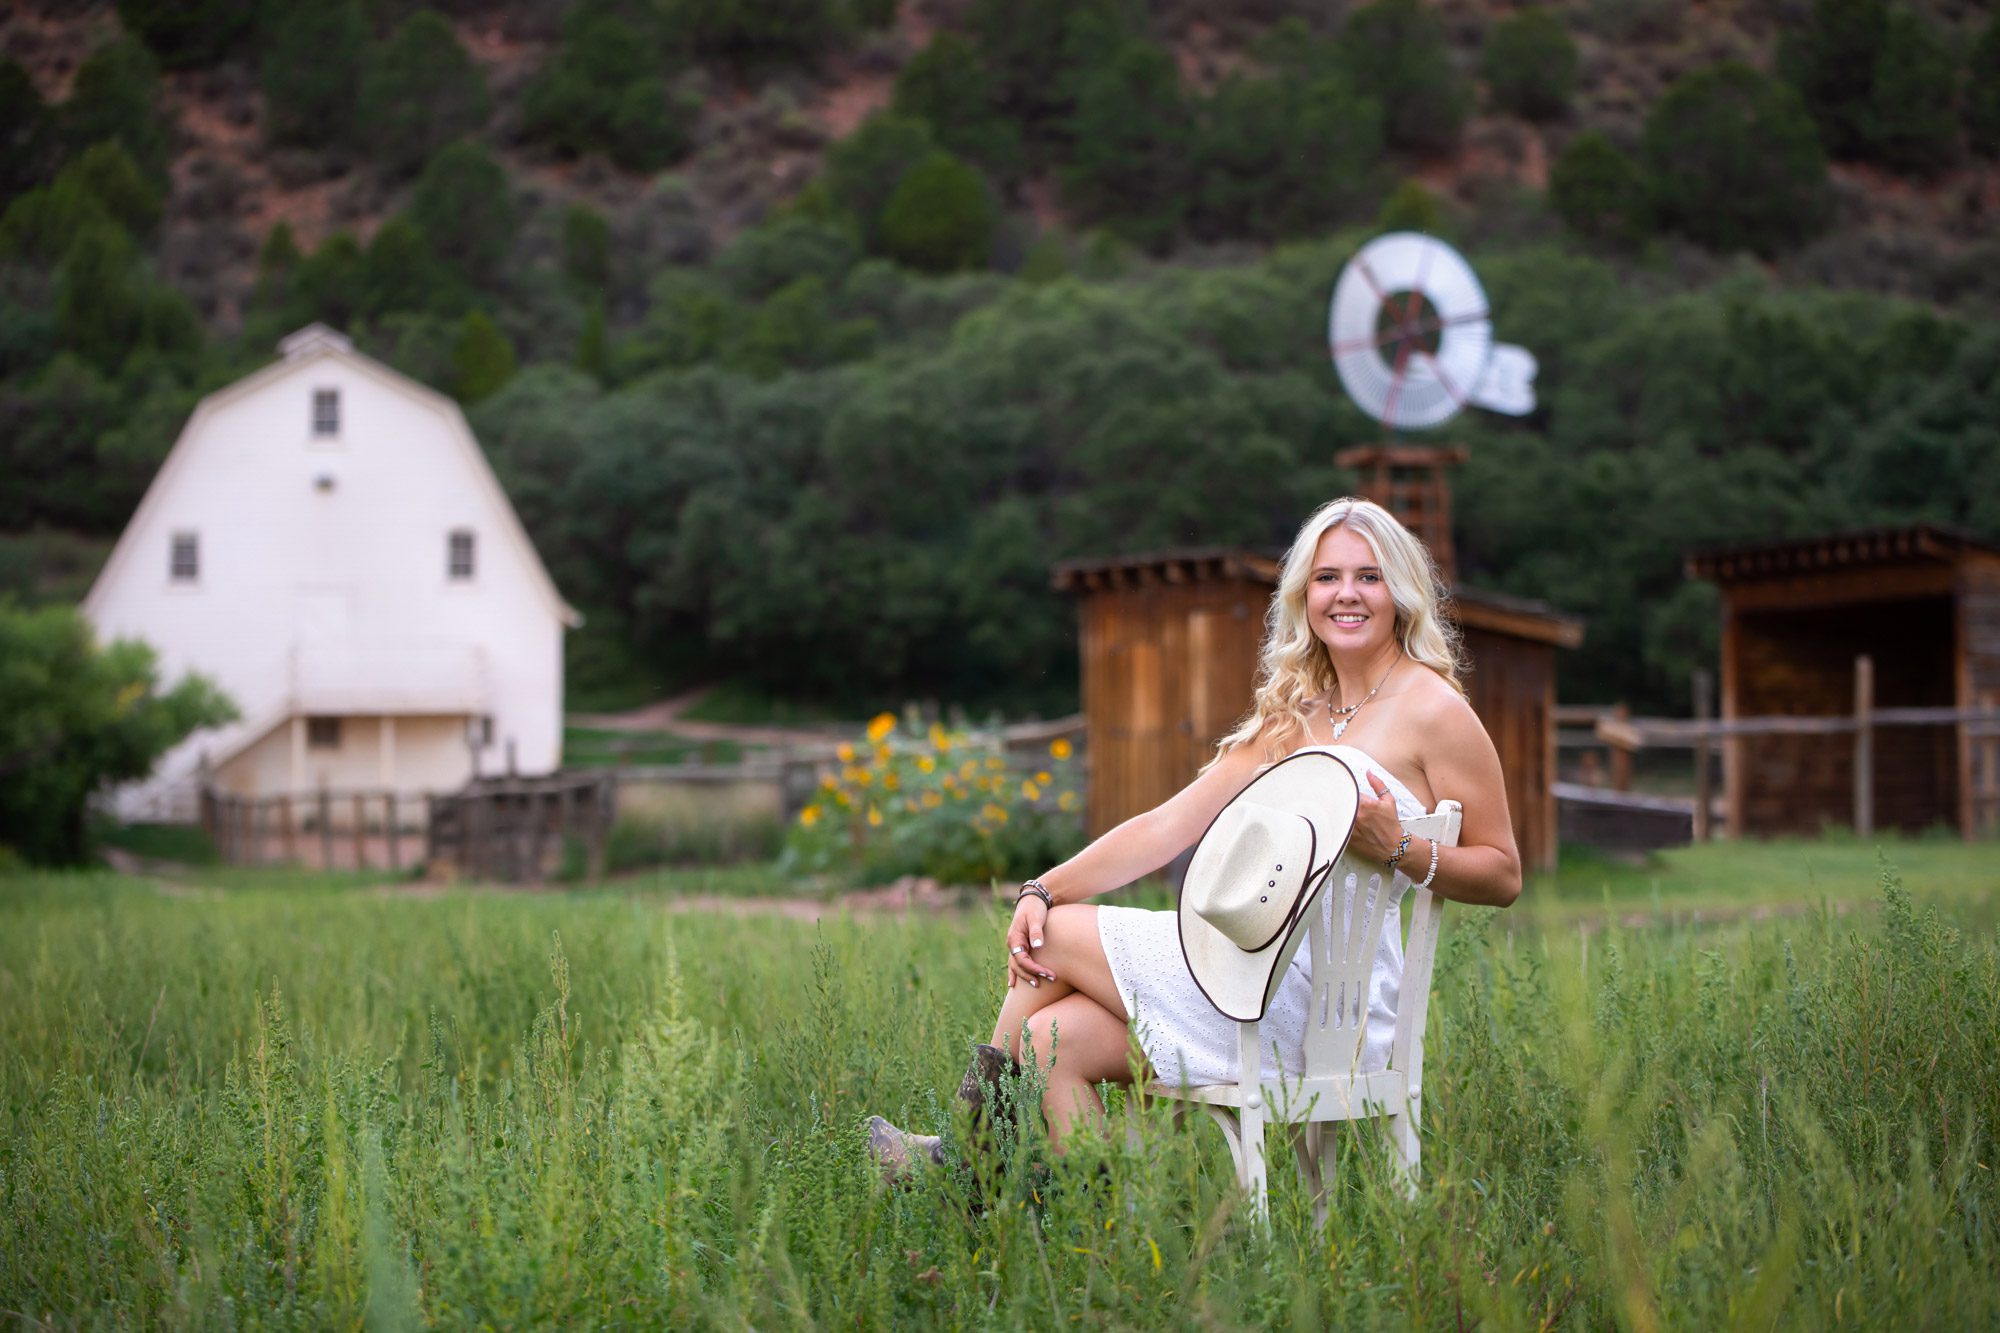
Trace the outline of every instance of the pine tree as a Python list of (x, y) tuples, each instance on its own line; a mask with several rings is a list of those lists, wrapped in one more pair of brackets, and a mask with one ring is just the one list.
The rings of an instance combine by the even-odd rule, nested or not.
[(467, 314), (461, 324), (453, 358), (455, 394), (460, 401), (469, 405), (496, 393), (513, 376), (517, 368), (516, 350), (502, 331), (483, 312), (475, 310)]

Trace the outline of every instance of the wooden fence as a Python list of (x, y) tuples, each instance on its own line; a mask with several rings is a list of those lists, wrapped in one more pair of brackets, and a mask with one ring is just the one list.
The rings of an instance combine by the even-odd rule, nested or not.
[[(1558, 727), (1591, 726), (1589, 736), (1558, 734), (1558, 746), (1602, 748), (1611, 751), (1610, 773), (1613, 790), (1629, 789), (1632, 755), (1643, 748), (1691, 749), (1694, 759), (1694, 838), (1701, 842), (1711, 837), (1715, 753), (1720, 743), (1733, 738), (1788, 735), (1852, 736), (1852, 828), (1862, 836), (1874, 832), (1876, 785), (1875, 741), (1877, 732), (1884, 728), (1951, 727), (1960, 729), (1981, 760), (1965, 765), (1972, 818), (1961, 830), (1965, 837), (2000, 823), (2000, 708), (1876, 707), (1872, 658), (1863, 655), (1855, 663), (1854, 711), (1848, 714), (1811, 716), (1787, 715), (1721, 719), (1713, 716), (1713, 684), (1707, 672), (1696, 672), (1693, 692), (1697, 716), (1685, 719), (1631, 716), (1626, 706), (1561, 706), (1557, 711)], [(1942, 812), (1959, 824), (1958, 811)]]
[(593, 881), (603, 874), (605, 840), (616, 814), (618, 781), (613, 773), (589, 772), (477, 780), (457, 792), (432, 798), (426, 855), (432, 871), (479, 879), (539, 883), (558, 873), (570, 847), (580, 848), (585, 876)]
[(319, 790), (311, 793), (253, 797), (229, 794), (210, 787), (201, 791), (199, 821), (225, 862), (252, 865), (291, 863), (326, 869), (405, 869), (405, 849), (414, 854), (421, 848), (430, 815), (430, 796), (383, 790)]

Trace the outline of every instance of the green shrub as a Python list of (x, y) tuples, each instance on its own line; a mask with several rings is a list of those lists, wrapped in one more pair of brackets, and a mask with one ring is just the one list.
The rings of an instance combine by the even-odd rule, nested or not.
[(1002, 112), (1019, 128), (1030, 146), (1045, 151), (1066, 148), (1081, 82), (1142, 28), (1143, 12), (1118, 0), (973, 0), (965, 20), (982, 64), (990, 73), (994, 98)]
[(109, 141), (93, 145), (63, 168), (52, 183), (19, 196), (0, 217), (0, 256), (50, 265), (58, 261), (86, 226), (110, 226), (136, 238), (149, 238), (158, 223), (163, 205), (159, 189), (143, 175), (120, 143)]
[(1230, 76), (1202, 106), (1193, 155), (1197, 182), (1195, 225), (1198, 232), (1214, 238), (1246, 237), (1271, 240), (1307, 235), (1353, 217), (1374, 191), (1383, 141), (1380, 105), (1355, 93), (1337, 69), (1314, 73), (1286, 71), (1266, 77)]
[(833, 204), (852, 218), (869, 250), (878, 249), (881, 214), (908, 170), (931, 157), (938, 147), (929, 126), (923, 121), (880, 112), (870, 117), (852, 134), (833, 145), (827, 153), (823, 183)]
[(1487, 84), (1489, 100), (1494, 107), (1532, 120), (1552, 120), (1567, 113), (1576, 78), (1577, 50), (1560, 17), (1549, 10), (1531, 6), (1495, 23), (1486, 36), (1482, 57), (1482, 72)]
[(1064, 195), (1087, 216), (1141, 245), (1162, 246), (1176, 234), (1187, 213), (1192, 185), (1187, 149), (1193, 126), (1192, 110), (1182, 92), (1177, 64), (1169, 50), (1149, 40), (1130, 38), (1114, 55), (1080, 73), (1075, 109), (1069, 124), (1070, 161), (1062, 176)]
[(1338, 40), (1341, 59), (1355, 90), (1379, 103), (1383, 110), (1385, 139), (1392, 148), (1423, 154), (1448, 152), (1456, 146), (1470, 100), (1465, 84), (1452, 66), (1442, 24), (1417, 0), (1377, 0), (1353, 12)]
[(0, 714), (0, 821), (0, 843), (32, 863), (75, 863), (87, 854), (86, 801), (104, 784), (145, 778), (159, 757), (193, 731), (234, 719), (236, 709), (209, 681), (190, 675), (163, 691), (151, 647), (126, 639), (100, 647), (89, 624), (71, 607), (48, 607), (30, 611), (0, 604)]
[(261, 77), (265, 100), (265, 136), (272, 144), (324, 147), (350, 140), (369, 36), (366, 22), (356, 0), (298, 0), (264, 7), (261, 22)]
[(673, 0), (671, 15), (697, 54), (750, 64), (813, 58), (825, 52), (845, 30), (848, 0)]
[(253, 34), (258, 7), (243, 0), (119, 0), (116, 6), (121, 26), (141, 39), (169, 69), (209, 65), (233, 53)]
[(1548, 192), (1551, 206), (1571, 230), (1591, 240), (1616, 247), (1629, 246), (1641, 240), (1648, 230), (1648, 203), (1645, 181), (1633, 161), (1597, 131), (1588, 131), (1574, 138), (1558, 157), (1550, 172)]
[(421, 176), (411, 199), (410, 216), (439, 258), (461, 270), (473, 282), (486, 287), (497, 282), (514, 237), (515, 215), (506, 171), (485, 149), (470, 141), (453, 144), (433, 157)]
[(884, 712), (870, 723), (865, 740), (840, 746), (838, 771), (827, 773), (787, 838), (784, 866), (814, 874), (838, 874), (859, 881), (879, 882), (908, 874), (927, 875), (947, 883), (974, 884), (1031, 874), (1069, 855), (1079, 837), (1080, 800), (1075, 789), (1070, 743), (1057, 740), (1043, 764), (1016, 772), (995, 744), (932, 724), (927, 728)]
[(1965, 97), (1965, 123), (1969, 141), (1975, 150), (1989, 157), (2000, 157), (2000, 14), (1996, 14), (1987, 24), (1972, 51), (1968, 63)]
[(54, 168), (57, 149), (55, 120), (25, 68), (15, 59), (0, 56), (0, 209), (4, 209), (16, 196), (48, 180)]
[(483, 74), (461, 45), (447, 19), (426, 8), (409, 16), (371, 57), (359, 88), (359, 119), (374, 160), (395, 175), (416, 172), (439, 148), (482, 129), (491, 108)]
[(1902, 6), (1892, 7), (1884, 0), (1818, 0), (1807, 22), (1788, 28), (1780, 44), (1778, 63), (1784, 77), (1800, 91), (1828, 152), (1834, 157), (1871, 160), (1898, 170), (1927, 172), (1948, 163), (1957, 145), (1951, 91), (1956, 83), (1956, 63), (1924, 19)]
[(564, 274), (581, 289), (599, 293), (608, 285), (611, 274), (611, 233), (608, 221), (585, 203), (571, 203), (564, 213), (561, 236), (562, 263)]
[(1648, 118), (1643, 137), (1643, 161), (1653, 208), (1662, 223), (1717, 251), (1748, 249), (1767, 256), (1797, 245), (1821, 228), (1831, 211), (1825, 157), (1798, 93), (1744, 64), (1728, 62), (1684, 77), (1671, 86)]
[(796, 215), (783, 215), (741, 234), (718, 259), (714, 269), (736, 295), (748, 301), (758, 301), (801, 279), (814, 277), (829, 289), (837, 285), (862, 257), (862, 249), (849, 229)]
[(1923, 16), (1900, 7), (1889, 14), (1882, 45), (1875, 57), (1870, 92), (1862, 125), (1862, 143), (1868, 158), (1892, 169), (1919, 174), (1932, 174), (1950, 165), (1958, 153), (1958, 127), (1950, 96), (1958, 81), (1957, 61)]
[(513, 345), (493, 321), (481, 311), (475, 310), (467, 314), (461, 323), (453, 357), (454, 379), (453, 392), (463, 404), (476, 403), (501, 389), (516, 372), (518, 364)]
[(465, 282), (453, 267), (442, 262), (424, 232), (405, 214), (397, 214), (380, 227), (368, 247), (358, 279), (357, 312), (372, 317), (399, 311), (446, 313), (463, 309), (471, 294)]
[(109, 222), (87, 224), (74, 238), (57, 269), (56, 329), (59, 345), (108, 371), (118, 370), (134, 353), (151, 352), (177, 356), (193, 353), (201, 344), (202, 330), (198, 316), (184, 296), (151, 276), (127, 234)]
[(1384, 202), (1375, 219), (1375, 229), (1380, 232), (1413, 231), (1434, 235), (1444, 232), (1446, 219), (1442, 204), (1436, 196), (1418, 180), (1405, 178)]
[(939, 146), (1004, 176), (1019, 168), (1022, 150), (1018, 128), (1001, 111), (994, 77), (972, 43), (954, 32), (940, 32), (905, 64), (897, 77), (892, 108), (896, 117), (925, 121)]
[(941, 272), (985, 266), (991, 253), (996, 210), (981, 175), (942, 149), (909, 169), (884, 207), (879, 227), (881, 250), (891, 259), (922, 271)]
[(656, 171), (683, 156), (690, 146), (689, 128), (698, 107), (671, 93), (666, 79), (679, 65), (671, 30), (659, 10), (622, 5), (613, 0), (585, 0), (565, 14), (562, 40), (545, 68), (522, 98), (523, 133), (567, 156), (602, 151), (627, 170)]
[(164, 118), (160, 115), (158, 71), (153, 58), (140, 43), (127, 39), (97, 49), (79, 66), (67, 99), (54, 111), (64, 151), (73, 155), (98, 142), (116, 141), (128, 151), (141, 171), (164, 187), (167, 182), (167, 145)]

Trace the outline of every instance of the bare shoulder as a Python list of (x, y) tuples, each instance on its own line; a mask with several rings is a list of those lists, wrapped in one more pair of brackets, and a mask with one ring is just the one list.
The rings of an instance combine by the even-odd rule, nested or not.
[(1484, 729), (1468, 700), (1434, 669), (1426, 667), (1409, 693), (1408, 702), (1411, 722), (1423, 732), (1449, 739), (1462, 738), (1474, 731), (1483, 736)]

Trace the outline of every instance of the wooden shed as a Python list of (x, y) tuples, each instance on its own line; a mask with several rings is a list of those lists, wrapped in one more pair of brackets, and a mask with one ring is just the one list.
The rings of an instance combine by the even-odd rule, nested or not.
[[(1266, 608), (1277, 581), (1281, 558), (1274, 553), (1204, 547), (1064, 563), (1054, 568), (1054, 586), (1079, 598), (1081, 681), (1090, 771), (1086, 821), (1091, 836), (1158, 804), (1190, 781), (1250, 705)], [(1580, 643), (1583, 623), (1526, 600), (1460, 589), (1453, 596), (1471, 670), (1467, 680), (1471, 701), (1500, 751), (1517, 839), (1526, 867), (1552, 867), (1557, 850), (1556, 805), (1550, 789), (1555, 774), (1555, 649)]]
[(2000, 728), (1966, 714), (2000, 709), (2000, 544), (1921, 524), (1698, 552), (1687, 561), (1690, 576), (1716, 581), (1722, 596), (1721, 714), (1724, 721), (1787, 716), (1849, 722), (1842, 728), (1774, 734), (1726, 735), (1723, 744), (1727, 828), (1730, 835), (1816, 832), (1825, 823), (1851, 824), (1857, 817), (1857, 658), (1871, 662), (1867, 707), (1872, 719), (1872, 819), (1879, 826), (1915, 829), (1946, 822), (1968, 837), (2000, 831)]

